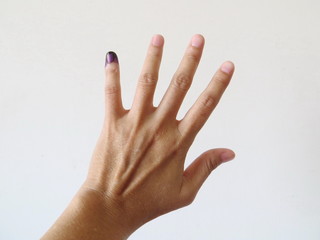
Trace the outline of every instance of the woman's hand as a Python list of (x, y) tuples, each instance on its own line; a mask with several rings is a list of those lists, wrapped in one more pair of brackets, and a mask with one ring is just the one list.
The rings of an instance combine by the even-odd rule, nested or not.
[[(94, 151), (87, 179), (69, 207), (70, 211), (64, 214), (71, 217), (79, 230), (90, 226), (91, 232), (81, 236), (89, 236), (93, 239), (100, 239), (99, 236), (109, 239), (124, 239), (146, 222), (163, 214), (190, 204), (195, 197), (199, 189), (212, 170), (222, 163), (234, 158), (234, 153), (227, 149), (213, 149), (202, 154), (189, 166), (185, 169), (184, 164), (187, 153), (195, 137), (207, 120), (218, 103), (232, 76), (235, 66), (230, 62), (225, 62), (216, 73), (207, 87), (181, 121), (176, 120), (177, 113), (190, 86), (201, 56), (204, 45), (204, 38), (200, 35), (195, 35), (188, 46), (182, 61), (173, 77), (169, 87), (158, 107), (153, 107), (153, 98), (157, 82), (164, 41), (163, 36), (157, 35), (152, 38), (141, 75), (139, 79), (133, 104), (130, 110), (123, 109), (121, 100), (120, 75), (118, 59), (115, 53), (109, 52), (106, 57), (105, 110), (105, 119), (102, 131)], [(69, 221), (67, 217), (57, 223), (63, 221)], [(65, 239), (69, 236), (75, 235), (63, 235)]]

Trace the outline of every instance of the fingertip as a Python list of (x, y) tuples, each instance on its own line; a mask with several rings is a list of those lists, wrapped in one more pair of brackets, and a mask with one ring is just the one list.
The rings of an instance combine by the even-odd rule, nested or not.
[(158, 47), (162, 47), (164, 44), (164, 37), (162, 35), (158, 34), (157, 34), (153, 36), (151, 42), (152, 45)]
[(199, 34), (196, 34), (192, 37), (191, 42), (191, 46), (198, 48), (204, 47), (203, 46), (205, 41), (205, 37), (204, 39), (203, 35)]
[(107, 52), (105, 59), (105, 66), (106, 68), (109, 64), (116, 63), (118, 64), (119, 63), (117, 54), (115, 52), (111, 51)]
[(220, 158), (222, 162), (223, 163), (233, 160), (235, 158), (235, 154), (231, 149), (230, 151), (229, 149), (224, 151), (220, 154)]
[(233, 62), (229, 61), (227, 61), (223, 63), (220, 68), (221, 71), (229, 75), (231, 75), (234, 71), (235, 67)]

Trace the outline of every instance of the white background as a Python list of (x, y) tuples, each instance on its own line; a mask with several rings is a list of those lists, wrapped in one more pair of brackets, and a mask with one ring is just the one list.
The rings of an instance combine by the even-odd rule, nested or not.
[(236, 239), (283, 240), (320, 239), (320, 106), (320, 2), (316, 0), (270, 0), (266, 1), (234, 0), (215, 1), (205, 0), (190, 1), (148, 0), (124, 1), (94, 0), (56, 0), (0, 0), (0, 225), (0, 239), (38, 239), (52, 224), (66, 206), (85, 178), (90, 158), (102, 125), (103, 113), (104, 57), (108, 50), (117, 51), (121, 65), (123, 95), (125, 106), (130, 107), (136, 83), (150, 38), (156, 33), (164, 34), (166, 41), (160, 79), (155, 104), (159, 102), (181, 58), (185, 48), (193, 34), (202, 33), (206, 39), (204, 54), (191, 89), (180, 112), (181, 118), (207, 84), (213, 74), (223, 61), (232, 60), (237, 67), (231, 84), (213, 115), (198, 136), (188, 155), (187, 164), (205, 150), (216, 147), (229, 147), (237, 153), (237, 159), (218, 168), (205, 183), (192, 205), (161, 217), (145, 225), (131, 236), (131, 240), (194, 239)]

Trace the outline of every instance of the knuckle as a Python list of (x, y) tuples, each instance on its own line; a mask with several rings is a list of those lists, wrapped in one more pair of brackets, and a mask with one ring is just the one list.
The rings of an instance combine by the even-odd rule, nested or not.
[(120, 92), (120, 88), (116, 86), (105, 86), (104, 90), (106, 95), (112, 95), (116, 94)]
[(227, 87), (228, 83), (229, 82), (227, 77), (222, 75), (223, 74), (217, 74), (214, 79), (215, 81), (216, 82), (221, 85), (225, 88)]
[(193, 62), (194, 64), (198, 64), (198, 63), (200, 60), (200, 55), (199, 54), (195, 54), (189, 53), (191, 54), (186, 55), (186, 57), (188, 60), (189, 61)]
[(203, 97), (200, 102), (202, 108), (206, 110), (210, 110), (214, 108), (214, 107), (217, 103), (217, 100), (212, 96), (208, 95), (204, 97)]
[(164, 134), (164, 131), (159, 128), (156, 127), (154, 131), (154, 139), (155, 141), (159, 141), (163, 138)]
[(151, 58), (156, 58), (161, 57), (162, 54), (158, 47), (154, 47), (153, 45), (153, 47), (149, 49), (148, 54)]
[(141, 76), (140, 80), (140, 84), (147, 86), (152, 85), (152, 86), (156, 84), (158, 79), (159, 78), (155, 75), (151, 73), (145, 73)]
[(192, 79), (191, 78), (191, 77), (185, 74), (180, 74), (182, 73), (178, 74), (175, 78), (173, 82), (173, 86), (183, 91), (187, 91), (189, 88), (191, 84)]
[(192, 194), (187, 196), (182, 200), (181, 205), (183, 206), (187, 206), (193, 203), (195, 198), (195, 194)]
[(211, 173), (214, 168), (215, 170), (216, 166), (216, 162), (212, 159), (208, 158), (210, 159), (205, 160), (205, 171), (207, 171), (207, 174)]
[(212, 153), (207, 152), (203, 154), (204, 168), (205, 174), (208, 175), (221, 163), (221, 159), (212, 154)]
[(109, 65), (106, 69), (107, 74), (112, 75), (118, 74), (119, 72), (119, 68), (117, 66), (113, 65)]

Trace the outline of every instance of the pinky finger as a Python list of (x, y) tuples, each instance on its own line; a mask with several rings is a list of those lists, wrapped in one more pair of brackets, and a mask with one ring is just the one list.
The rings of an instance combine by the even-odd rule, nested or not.
[(120, 75), (119, 68), (118, 58), (116, 54), (113, 52), (109, 52), (106, 54), (105, 71), (105, 101), (106, 117), (113, 117), (119, 114), (123, 109), (121, 97)]
[(234, 70), (234, 64), (230, 61), (223, 63), (212, 79), (207, 87), (199, 97), (195, 103), (187, 113), (185, 117), (181, 121), (179, 125), (179, 129), (182, 135), (186, 135), (191, 134), (195, 136), (203, 126), (217, 105), (229, 83), (232, 77)]

